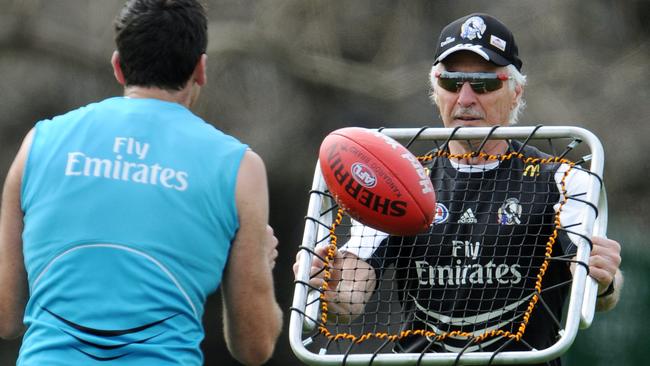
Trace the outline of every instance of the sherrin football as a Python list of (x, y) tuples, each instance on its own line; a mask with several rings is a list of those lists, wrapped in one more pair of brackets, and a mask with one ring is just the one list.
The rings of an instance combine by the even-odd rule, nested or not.
[(413, 235), (426, 231), (434, 219), (436, 202), (434, 189), (428, 176), (417, 158), (402, 145), (390, 137), (374, 130), (354, 127), (332, 131), (322, 142), (319, 153), (320, 167), (325, 181), (336, 202), (353, 218), (368, 226), (393, 235)]

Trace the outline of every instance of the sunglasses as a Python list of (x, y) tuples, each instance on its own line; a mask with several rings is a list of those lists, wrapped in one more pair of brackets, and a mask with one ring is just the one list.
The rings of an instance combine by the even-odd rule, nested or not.
[(473, 91), (478, 94), (482, 94), (498, 90), (503, 86), (503, 81), (511, 79), (511, 77), (504, 73), (475, 73), (436, 71), (435, 76), (438, 80), (438, 85), (445, 90), (455, 93), (459, 92), (465, 82), (468, 82)]

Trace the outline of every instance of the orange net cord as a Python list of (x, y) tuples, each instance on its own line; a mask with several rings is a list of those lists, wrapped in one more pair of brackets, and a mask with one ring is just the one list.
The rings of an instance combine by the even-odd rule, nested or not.
[(502, 330), (494, 330), (475, 336), (468, 332), (454, 331), (439, 334), (433, 331), (421, 329), (417, 330), (406, 330), (396, 334), (391, 334), (384, 332), (371, 332), (360, 335), (345, 333), (332, 334), (326, 327), (328, 318), (328, 304), (324, 293), (329, 290), (328, 283), (331, 277), (330, 267), (337, 249), (337, 238), (335, 231), (342, 221), (344, 210), (339, 208), (335, 219), (330, 228), (330, 239), (328, 252), (324, 267), (324, 274), (325, 280), (321, 289), (321, 324), (318, 330), (330, 340), (335, 340), (345, 339), (356, 343), (360, 343), (372, 338), (387, 340), (394, 342), (409, 336), (418, 335), (433, 339), (438, 342), (450, 337), (461, 337), (478, 343), (490, 338), (499, 336), (520, 341), (524, 333), (541, 294), (544, 275), (548, 268), (558, 233), (557, 228), (561, 226), (560, 219), (560, 213), (567, 201), (566, 190), (566, 179), (569, 173), (574, 168), (575, 163), (561, 157), (539, 158), (526, 157), (522, 154), (515, 152), (499, 156), (482, 153), (452, 154), (441, 151), (435, 153), (417, 157), (421, 163), (430, 161), (435, 157), (445, 157), (451, 159), (464, 159), (480, 157), (490, 160), (498, 160), (502, 161), (514, 158), (520, 159), (527, 164), (537, 164), (560, 163), (566, 164), (570, 167), (565, 171), (560, 183), (562, 200), (554, 218), (554, 229), (546, 244), (544, 261), (540, 266), (535, 285), (535, 291), (529, 303), (516, 333)]

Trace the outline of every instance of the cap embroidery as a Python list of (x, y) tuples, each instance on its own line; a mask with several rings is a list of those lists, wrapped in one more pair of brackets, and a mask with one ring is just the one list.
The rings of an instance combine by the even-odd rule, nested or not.
[(455, 41), (455, 38), (453, 37), (446, 37), (446, 39), (442, 42), (440, 43), (440, 47), (443, 47), (450, 43)]
[(481, 38), (486, 29), (485, 21), (480, 17), (474, 16), (468, 19), (462, 24), (461, 29), (461, 35), (460, 33), (461, 38), (472, 40), (476, 38), (482, 39)]
[(506, 41), (505, 41), (498, 37), (494, 35), (491, 35), (490, 38), (490, 44), (499, 49), (505, 52), (506, 44), (507, 44)]

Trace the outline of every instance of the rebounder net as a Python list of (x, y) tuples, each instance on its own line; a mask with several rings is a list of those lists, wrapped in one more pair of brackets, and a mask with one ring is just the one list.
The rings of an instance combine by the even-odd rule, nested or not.
[[(337, 206), (316, 170), (302, 249), (304, 255), (296, 285), (290, 334), (293, 351), (305, 362), (311, 364), (483, 364), (543, 363), (559, 357), (572, 342), (580, 322), (587, 325), (591, 320), (595, 298), (586, 276), (590, 239), (595, 229), (602, 230), (603, 223), (593, 224), (604, 203), (601, 199), (602, 149), (596, 137), (582, 129), (538, 126), (534, 128), (468, 129), (400, 129), (381, 131), (402, 140), (418, 158), (431, 178), (437, 197), (435, 219), (428, 231), (409, 237), (388, 235), (354, 221)], [(502, 155), (489, 155), (482, 150), (493, 139), (504, 139), (508, 150)], [(320, 258), (325, 264), (320, 272), (310, 273), (309, 267), (319, 245), (329, 249)], [(464, 155), (451, 154), (449, 147), (454, 140), (474, 147), (472, 152)], [(317, 276), (327, 279), (320, 288), (309, 286), (310, 278)], [(479, 156), (481, 164), (466, 165), (461, 162)]]

